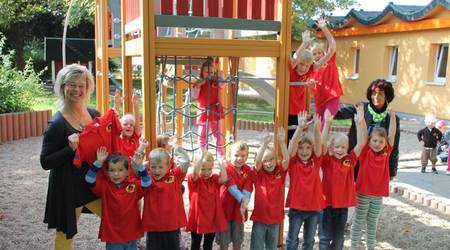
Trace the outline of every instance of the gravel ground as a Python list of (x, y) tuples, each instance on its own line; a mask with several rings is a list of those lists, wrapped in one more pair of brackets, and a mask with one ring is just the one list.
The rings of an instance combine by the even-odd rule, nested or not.
[[(47, 230), (46, 224), (42, 222), (44, 213), (46, 193), (48, 178), (48, 171), (43, 171), (39, 163), (39, 156), (42, 137), (37, 137), (0, 145), (0, 162), (2, 162), (0, 176), (0, 249), (53, 249), (54, 230)], [(405, 200), (396, 194), (384, 200), (384, 205), (378, 228), (377, 248), (384, 249), (450, 249), (450, 216), (428, 209)], [(82, 214), (79, 224), (79, 232), (74, 239), (74, 249), (104, 249), (104, 244), (97, 239), (99, 220), (96, 216)], [(417, 147), (417, 142), (413, 133), (402, 133), (400, 146), (401, 150), (401, 159), (417, 158), (420, 151)], [(257, 145), (257, 141), (261, 136), (261, 132), (245, 131), (245, 138), (249, 138), (249, 145)], [(245, 227), (245, 242), (242, 249), (248, 249), (251, 227), (251, 222), (246, 222)], [(346, 249), (349, 245), (348, 235), (346, 235)], [(287, 230), (287, 218), (283, 229)], [(190, 235), (182, 234), (188, 239)], [(256, 148), (252, 147), (252, 151), (256, 151)]]

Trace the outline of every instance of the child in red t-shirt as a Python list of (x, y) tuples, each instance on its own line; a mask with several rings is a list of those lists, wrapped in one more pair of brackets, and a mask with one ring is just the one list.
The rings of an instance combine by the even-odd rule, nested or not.
[(157, 148), (152, 150), (149, 155), (150, 174), (152, 181), (152, 185), (148, 188), (144, 194), (144, 205), (142, 222), (144, 231), (146, 232), (146, 249), (171, 250), (180, 248), (180, 233), (179, 229), (186, 225), (186, 218), (182, 196), (181, 184), (185, 177), (190, 164), (188, 154), (180, 147), (176, 147), (174, 151), (175, 167), (170, 169), (169, 165), (171, 157), (165, 149), (161, 148)]
[(364, 118), (364, 112), (363, 107), (361, 104), (357, 109), (357, 116), (355, 117), (357, 126), (357, 144), (348, 154), (349, 141), (347, 136), (341, 133), (333, 135), (327, 152), (326, 139), (333, 117), (328, 109), (325, 110), (324, 115), (325, 124), (323, 130), (322, 148), (323, 150), (322, 164), (323, 176), (322, 182), (323, 188), (323, 192), (326, 198), (326, 207), (323, 211), (321, 223), (319, 226), (320, 249), (343, 249), (344, 239), (344, 231), (348, 213), (348, 208), (356, 206), (356, 193), (354, 179), (354, 169), (365, 140), (362, 136), (362, 125)]
[(256, 155), (254, 172), (255, 200), (254, 209), (251, 216), (253, 223), (251, 237), (251, 250), (266, 249), (277, 249), (279, 228), (279, 224), (283, 223), (284, 215), (284, 191), (286, 175), (288, 166), (289, 156), (285, 141), (284, 130), (280, 127), (278, 130), (278, 141), (283, 157), (281, 161), (276, 161), (275, 149), (267, 146), (271, 142), (271, 137), (267, 131), (263, 138), (262, 144)]
[(317, 22), (317, 26), (321, 29), (327, 40), (327, 51), (324, 50), (321, 44), (315, 42), (311, 47), (313, 57), (315, 68), (313, 77), (316, 83), (313, 87), (313, 91), (315, 107), (315, 113), (318, 113), (323, 118), (325, 110), (328, 109), (333, 116), (337, 113), (340, 103), (340, 98), (343, 94), (342, 86), (339, 80), (339, 76), (336, 61), (336, 57), (335, 53), (336, 49), (336, 43), (326, 24), (326, 19), (320, 18)]
[(190, 231), (192, 239), (191, 250), (200, 250), (201, 241), (204, 235), (203, 250), (212, 250), (212, 247), (216, 232), (221, 232), (226, 230), (227, 224), (220, 200), (219, 194), (220, 186), (227, 181), (227, 174), (223, 162), (219, 161), (220, 174), (213, 173), (214, 161), (213, 155), (207, 151), (203, 151), (201, 155), (197, 160), (192, 174), (188, 176), (189, 197), (190, 205), (188, 220), (186, 231)]
[(220, 102), (220, 89), (224, 86), (226, 82), (222, 81), (223, 77), (223, 73), (218, 71), (216, 67), (216, 64), (213, 60), (209, 59), (202, 64), (200, 74), (201, 80), (195, 83), (193, 89), (192, 96), (198, 100), (198, 105), (201, 113), (197, 118), (199, 139), (198, 141), (200, 149), (203, 151), (207, 149), (206, 140), (211, 133), (216, 140), (217, 152), (222, 159), (226, 150), (223, 148), (224, 140), (222, 133), (222, 121), (224, 117), (224, 111), (221, 103)]
[(227, 230), (217, 234), (216, 240), (221, 249), (227, 249), (230, 242), (233, 244), (233, 249), (237, 249), (239, 250), (243, 241), (244, 231), (243, 223), (247, 220), (247, 209), (252, 190), (252, 170), (246, 163), (248, 156), (249, 148), (246, 143), (239, 141), (232, 144), (230, 161), (227, 161), (225, 167), (227, 172), (228, 180), (227, 185), (222, 185), (220, 189), (220, 197), (223, 209), (228, 225)]
[[(361, 240), (362, 228), (367, 227), (367, 235), (366, 237), (368, 249), (374, 249), (376, 240), (377, 223), (380, 213), (383, 196), (389, 196), (389, 183), (390, 179), (389, 170), (389, 157), (392, 151), (392, 146), (394, 143), (396, 131), (396, 119), (390, 119), (388, 134), (383, 127), (374, 128), (369, 137), (367, 144), (363, 146), (359, 158), (360, 166), (356, 183), (357, 200), (356, 215), (355, 221), (352, 225), (351, 232), (351, 248), (357, 248), (361, 246)], [(387, 110), (390, 117), (395, 117), (395, 114), (389, 106)], [(367, 129), (362, 129), (363, 138), (367, 138)], [(363, 127), (366, 126), (364, 119), (363, 121)]]
[[(128, 178), (128, 157), (119, 152), (115, 152), (108, 156), (107, 147), (100, 147), (97, 151), (97, 159), (86, 175), (85, 178), (86, 182), (91, 185), (92, 192), (102, 198), (102, 208), (101, 221), (99, 233), (99, 238), (106, 243), (106, 249), (137, 249), (137, 242), (143, 235), (140, 212), (138, 202), (143, 195), (143, 190), (151, 184), (151, 180), (142, 163), (143, 155), (141, 152), (137, 152), (133, 158), (131, 164), (140, 177), (140, 181)], [(101, 177), (97, 178), (97, 173), (107, 159), (107, 179)], [(141, 140), (143, 150), (148, 144), (145, 140)]]
[(290, 158), (288, 171), (290, 179), (289, 189), (286, 201), (286, 207), (290, 208), (288, 213), (289, 219), (289, 224), (288, 235), (286, 239), (286, 250), (293, 250), (298, 248), (298, 235), (302, 224), (304, 224), (303, 233), (303, 242), (302, 249), (312, 250), (314, 243), (314, 237), (320, 218), (322, 209), (325, 207), (325, 200), (322, 191), (322, 186), (319, 173), (321, 164), (321, 154), (322, 148), (320, 126), (320, 119), (316, 113), (314, 116), (314, 135), (311, 133), (304, 133), (303, 131), (306, 127), (307, 113), (304, 111), (298, 115), (298, 126), (289, 144), (288, 150)]

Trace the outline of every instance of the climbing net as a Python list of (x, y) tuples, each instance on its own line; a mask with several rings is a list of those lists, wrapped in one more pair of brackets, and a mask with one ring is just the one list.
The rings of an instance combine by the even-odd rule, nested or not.
[[(228, 60), (229, 71), (227, 77), (219, 77), (215, 74), (209, 75), (205, 79), (200, 76), (201, 67), (204, 62), (208, 63), (208, 72), (214, 61), (218, 62), (220, 58), (202, 57), (190, 57), (164, 56), (157, 59), (157, 133), (175, 136), (183, 141), (183, 147), (186, 151), (194, 153), (199, 150), (198, 140), (201, 135), (198, 131), (197, 121), (202, 115), (207, 118), (205, 122), (206, 136), (206, 149), (214, 149), (217, 155), (218, 150), (223, 150), (230, 144), (234, 142), (236, 131), (237, 101), (239, 85), (239, 70), (233, 71), (232, 59)], [(205, 81), (207, 89), (206, 96), (201, 97), (207, 100), (207, 107), (200, 107), (197, 101), (193, 96), (194, 87), (196, 82)], [(211, 123), (217, 126), (210, 127), (211, 116), (221, 116), (226, 118), (231, 116), (232, 123), (228, 139), (223, 131), (219, 130), (219, 123)], [(210, 95), (220, 96), (220, 91), (227, 91), (226, 95), (231, 97), (231, 103), (210, 102)], [(212, 142), (212, 136), (215, 134), (223, 138), (223, 145), (218, 145)], [(176, 122), (182, 122), (182, 134), (177, 134), (176, 126)], [(229, 86), (221, 88), (212, 88), (213, 82), (217, 82), (221, 86)], [(223, 113), (217, 112), (217, 106), (222, 105)], [(237, 65), (233, 66), (237, 70), (239, 60), (235, 60)], [(212, 93), (212, 91), (217, 91), (217, 93)]]

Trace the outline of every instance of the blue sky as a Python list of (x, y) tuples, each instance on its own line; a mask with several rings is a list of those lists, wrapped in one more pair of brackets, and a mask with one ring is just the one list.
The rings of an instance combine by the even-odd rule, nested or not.
[(353, 6), (348, 9), (343, 9), (345, 10), (340, 9), (333, 12), (334, 17), (335, 16), (345, 16), (352, 8), (357, 9), (357, 10), (362, 9), (366, 11), (379, 11), (383, 9), (387, 6), (389, 2), (393, 2), (394, 4), (407, 5), (425, 5), (432, 1), (430, 0), (358, 0), (356, 5)]

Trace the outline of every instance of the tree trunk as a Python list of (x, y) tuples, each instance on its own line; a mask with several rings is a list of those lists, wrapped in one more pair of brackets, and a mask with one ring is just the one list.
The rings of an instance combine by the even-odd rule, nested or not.
[(15, 51), (15, 64), (17, 68), (21, 70), (25, 67), (24, 52), (25, 39), (25, 35), (23, 31), (24, 29), (20, 23), (18, 23), (10, 27), (10, 31), (8, 32), (10, 35), (8, 38), (8, 43), (11, 44)]

